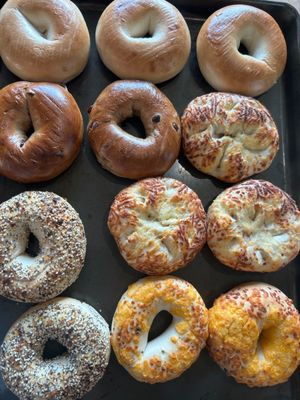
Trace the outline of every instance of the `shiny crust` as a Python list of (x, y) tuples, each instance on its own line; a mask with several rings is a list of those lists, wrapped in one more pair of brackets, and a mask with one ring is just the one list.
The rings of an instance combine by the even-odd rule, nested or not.
[[(119, 302), (113, 318), (111, 338), (112, 347), (120, 364), (137, 380), (150, 383), (164, 382), (178, 377), (195, 362), (204, 346), (208, 335), (208, 312), (200, 295), (191, 284), (179, 278), (168, 276), (164, 277), (150, 277), (142, 279), (130, 286)], [(161, 310), (167, 310), (173, 317), (173, 321), (170, 327), (165, 332), (155, 339), (147, 343), (148, 334), (153, 320)]]
[(261, 180), (249, 180), (241, 184), (236, 185), (224, 191), (217, 197), (209, 208), (207, 216), (207, 242), (214, 255), (224, 264), (234, 269), (259, 272), (273, 272), (283, 267), (296, 257), (300, 248), (300, 213), (294, 200), (286, 193), (269, 182)]
[[(140, 81), (116, 81), (104, 89), (95, 102), (90, 111), (88, 130), (90, 143), (99, 163), (106, 169), (118, 176), (136, 179), (153, 176), (162, 175), (170, 168), (177, 158), (180, 148), (181, 135), (180, 128), (180, 119), (172, 104), (164, 94), (151, 83)], [(145, 128), (146, 138), (138, 138), (124, 131), (120, 126), (123, 121), (135, 115), (140, 118)]]
[(33, 81), (60, 82), (66, 82), (74, 78), (81, 73), (87, 63), (90, 45), (89, 33), (83, 17), (76, 5), (68, 0), (8, 0), (2, 8), (0, 14), (0, 45), (1, 57), (7, 68), (21, 79)]
[(181, 120), (184, 149), (186, 155), (190, 162), (199, 170), (227, 182), (238, 182), (269, 167), (279, 148), (279, 137), (276, 126), (269, 112), (261, 103), (254, 99), (233, 94), (221, 93), (211, 93), (194, 99), (187, 107)]
[[(250, 96), (258, 96), (272, 87), (284, 71), (287, 55), (286, 41), (277, 23), (269, 14), (255, 7), (244, 5), (233, 5), (222, 8), (211, 15), (205, 22), (200, 30), (197, 40), (197, 56), (201, 73), (213, 88), (219, 91), (232, 92)], [(248, 50), (250, 55), (241, 54), (238, 50), (240, 43), (244, 44)]]
[[(100, 18), (96, 30), (96, 42), (99, 54), (103, 62), (114, 74), (123, 79), (140, 79), (158, 83), (172, 78), (182, 70), (188, 59), (191, 47), (191, 40), (189, 30), (183, 17), (175, 7), (166, 1), (162, 0), (115, 0), (105, 9)], [(153, 37), (142, 38), (147, 32)]]
[(207, 345), (210, 353), (216, 362), (240, 383), (244, 383), (251, 387), (256, 386), (269, 386), (286, 382), (300, 364), (300, 317), (291, 300), (278, 289), (268, 284), (262, 283), (251, 283), (236, 287), (218, 298), (209, 312), (209, 337)]
[[(0, 174), (18, 182), (27, 183), (44, 181), (54, 178), (68, 168), (78, 155), (83, 137), (83, 123), (81, 114), (76, 102), (70, 93), (59, 85), (48, 83), (15, 82), (5, 87), (0, 92), (0, 113), (1, 117), (0, 132)], [(31, 130), (35, 132), (29, 137), (25, 134)]]
[[(86, 252), (86, 239), (83, 225), (78, 214), (68, 202), (56, 194), (49, 192), (32, 191), (19, 194), (0, 205), (0, 294), (12, 300), (27, 302), (40, 302), (51, 299), (59, 294), (76, 280), (83, 266)], [(27, 245), (30, 232), (38, 239), (40, 249), (36, 257), (30, 257), (26, 252)]]
[[(9, 330), (0, 349), (0, 368), (4, 381), (10, 390), (21, 400), (35, 399), (52, 400), (74, 400), (81, 399), (99, 380), (103, 375), (109, 360), (110, 352), (110, 335), (108, 325), (102, 316), (93, 308), (87, 304), (71, 298), (61, 297), (31, 308), (18, 319)], [(43, 358), (44, 346), (48, 339), (56, 340), (67, 348), (68, 352), (49, 360)]]
[(121, 191), (116, 197), (110, 209), (108, 220), (108, 226), (111, 233), (114, 237), (122, 255), (130, 266), (144, 273), (151, 275), (161, 275), (169, 273), (185, 266), (192, 261), (205, 244), (206, 238), (206, 215), (200, 199), (195, 192), (179, 181), (169, 178), (150, 178), (138, 182)]

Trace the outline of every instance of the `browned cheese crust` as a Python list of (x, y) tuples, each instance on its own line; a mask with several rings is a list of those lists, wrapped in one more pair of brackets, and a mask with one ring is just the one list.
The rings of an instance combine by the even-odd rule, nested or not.
[(167, 274), (180, 268), (191, 262), (202, 248), (206, 240), (206, 215), (201, 202), (196, 193), (179, 181), (168, 178), (153, 178), (139, 181), (120, 192), (116, 197), (111, 207), (108, 219), (108, 226), (116, 241), (122, 255), (130, 266), (146, 274), (155, 275)]
[(224, 264), (232, 268), (245, 271), (266, 272), (275, 271), (283, 267), (296, 257), (300, 248), (300, 213), (294, 200), (286, 193), (269, 182), (261, 180), (250, 180), (225, 190), (217, 197), (209, 208), (207, 216), (207, 242), (214, 255)]
[(183, 17), (173, 5), (163, 0), (115, 0), (105, 9), (100, 18), (96, 30), (96, 42), (99, 54), (103, 62), (114, 74), (123, 79), (140, 79), (157, 83), (168, 80), (180, 72), (186, 63), (190, 53), (191, 41), (189, 30)]
[(9, 178), (23, 183), (38, 182), (52, 179), (68, 168), (78, 155), (83, 137), (83, 123), (81, 113), (72, 95), (65, 89), (58, 84), (43, 83), (17, 82), (4, 87), (0, 92), (0, 113), (1, 117), (0, 130), (0, 174)]
[[(197, 56), (200, 69), (205, 78), (213, 88), (220, 91), (237, 93), (249, 96), (258, 96), (273, 86), (284, 71), (287, 55), (286, 42), (278, 24), (269, 14), (257, 8), (246, 5), (231, 5), (218, 10), (207, 19), (201, 28), (197, 40)], [(243, 54), (238, 51), (241, 43), (247, 48), (249, 54)]]
[[(112, 346), (119, 362), (133, 377), (139, 381), (150, 383), (166, 382), (179, 376), (195, 362), (204, 346), (208, 335), (208, 313), (202, 298), (194, 287), (189, 283), (177, 277), (167, 276), (163, 277), (150, 277), (142, 279), (131, 285), (119, 301), (113, 320), (111, 338)], [(148, 334), (155, 316), (162, 310), (167, 310), (173, 317), (171, 324), (161, 335), (148, 342)]]
[[(180, 130), (180, 119), (172, 104), (164, 94), (151, 83), (140, 81), (116, 81), (103, 90), (90, 110), (88, 130), (90, 143), (99, 163), (106, 169), (118, 176), (134, 179), (162, 175), (170, 168), (177, 158), (180, 148), (181, 135)], [(133, 116), (140, 117), (145, 129), (146, 138), (135, 137), (122, 129), (120, 125), (124, 120)]]
[(256, 386), (269, 386), (286, 382), (300, 364), (300, 317), (291, 300), (278, 289), (265, 283), (250, 283), (235, 288), (218, 298), (209, 312), (209, 331), (208, 348), (210, 353), (216, 362), (240, 383), (244, 383), (251, 387)]
[(227, 182), (238, 182), (269, 167), (279, 148), (279, 138), (276, 126), (269, 112), (261, 103), (254, 99), (234, 94), (220, 93), (212, 93), (194, 99), (186, 108), (181, 120), (184, 149), (186, 155), (190, 162), (199, 170)]

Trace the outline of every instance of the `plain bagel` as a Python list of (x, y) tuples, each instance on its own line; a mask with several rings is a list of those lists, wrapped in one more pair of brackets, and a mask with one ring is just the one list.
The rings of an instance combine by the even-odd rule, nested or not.
[[(140, 81), (116, 81), (103, 90), (90, 110), (88, 130), (90, 143), (99, 163), (106, 169), (118, 176), (134, 179), (139, 179), (145, 177), (162, 175), (170, 168), (177, 158), (180, 148), (181, 135), (180, 130), (180, 119), (174, 107), (167, 97), (151, 83)], [(124, 120), (133, 116), (140, 117), (145, 129), (146, 138), (141, 138), (131, 135), (122, 129), (121, 125)]]
[(22, 79), (31, 81), (66, 82), (74, 78), (81, 73), (87, 63), (90, 45), (89, 33), (82, 14), (75, 4), (69, 0), (8, 0), (2, 8), (0, 14), (0, 48), (2, 60), (9, 70)]
[(164, 0), (115, 0), (103, 12), (99, 20), (96, 31), (96, 42), (99, 54), (103, 62), (114, 74), (123, 79), (141, 79), (157, 83), (168, 80), (178, 74), (183, 68), (189, 56), (191, 45), (191, 40), (189, 30), (183, 17), (173, 5)]
[(66, 89), (59, 85), (51, 83), (14, 82), (0, 90), (0, 113), (1, 117), (0, 132), (0, 174), (15, 181), (25, 183), (37, 182), (52, 179), (68, 168), (78, 155), (83, 137), (83, 123), (81, 113), (75, 99)]
[[(276, 21), (267, 13), (257, 8), (246, 5), (231, 5), (223, 8), (215, 12), (206, 20), (199, 33), (197, 40), (197, 56), (200, 69), (204, 77), (213, 88), (219, 91), (232, 92), (250, 96), (258, 96), (274, 85), (283, 72), (286, 63), (287, 51), (285, 39)], [(245, 46), (249, 54), (243, 54), (239, 51), (240, 43)]]

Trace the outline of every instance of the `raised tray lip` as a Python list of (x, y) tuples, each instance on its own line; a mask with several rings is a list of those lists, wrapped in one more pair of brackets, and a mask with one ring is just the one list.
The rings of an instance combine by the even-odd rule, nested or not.
[[(300, 16), (296, 8), (289, 4), (284, 2), (279, 2), (263, 0), (241, 1), (230, 0), (226, 2), (222, 0), (222, 3), (233, 4), (242, 4), (240, 3), (249, 4), (255, 6), (263, 5), (267, 7), (270, 6), (278, 8), (276, 9), (289, 10), (290, 14), (296, 22), (297, 30), (297, 37), (295, 37), (295, 41), (297, 41), (297, 47), (300, 51)], [(104, 3), (108, 3), (111, 1), (91, 0), (75, 0), (74, 2), (85, 8), (92, 7), (96, 9), (104, 8)], [(294, 400), (298, 399), (300, 394), (300, 385), (294, 385), (296, 386), (291, 393), (295, 395)], [(212, 0), (210, 7), (217, 9), (216, 0)], [(189, 0), (180, 0), (185, 3), (186, 7), (188, 7)], [(6, 1), (0, 0), (0, 8)], [(172, 4), (176, 5), (176, 0), (169, 0)], [(300, 200), (300, 190), (299, 193), (299, 198), (298, 205), (300, 206), (299, 202)], [(298, 376), (297, 382), (300, 383), (300, 379)], [(300, 60), (300, 54), (297, 58), (297, 60)], [(300, 265), (300, 254), (298, 257)], [(300, 72), (300, 62), (298, 66)], [(293, 193), (293, 197), (295, 197), (296, 193)], [(298, 296), (294, 296), (296, 301)], [(300, 306), (300, 299), (298, 303), (298, 306)], [(182, 3), (178, 8), (182, 7)], [(298, 286), (300, 285), (295, 284), (295, 287)], [(204, 8), (202, 6), (202, 11)], [(294, 373), (297, 374), (297, 372)]]

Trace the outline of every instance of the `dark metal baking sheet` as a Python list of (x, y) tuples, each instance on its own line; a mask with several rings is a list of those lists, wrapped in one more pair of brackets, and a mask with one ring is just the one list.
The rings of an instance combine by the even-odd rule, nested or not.
[[(80, 214), (85, 226), (88, 243), (86, 262), (79, 279), (64, 294), (87, 302), (100, 311), (110, 324), (118, 300), (129, 284), (143, 276), (128, 266), (122, 258), (106, 226), (107, 214), (114, 196), (132, 181), (116, 177), (100, 167), (92, 153), (85, 134), (84, 145), (77, 160), (64, 174), (49, 182), (31, 185), (18, 184), (0, 176), (0, 202), (4, 201), (16, 194), (28, 190), (50, 190), (66, 198)], [(105, 376), (90, 393), (85, 396), (85, 400), (129, 400), (152, 399), (219, 400), (223, 399), (238, 400), (293, 400), (300, 399), (300, 374), (299, 369), (287, 383), (269, 388), (250, 388), (238, 384), (216, 365), (204, 350), (195, 364), (179, 378), (164, 384), (149, 385), (136, 382), (117, 362), (113, 353)], [(284, 33), (288, 47), (288, 62), (283, 76), (275, 86), (259, 98), (271, 112), (279, 128), (281, 140), (279, 152), (270, 168), (256, 177), (269, 180), (287, 191), (300, 203), (300, 114), (299, 110), (300, 86), (299, 16), (295, 9), (285, 4), (254, 1), (250, 3), (265, 10), (278, 21)], [(283, 270), (269, 274), (236, 272), (220, 264), (206, 246), (192, 263), (175, 274), (189, 281), (199, 290), (207, 305), (211, 306), (214, 299), (223, 292), (242, 282), (253, 281), (264, 281), (279, 287), (300, 306), (300, 261), (299, 257)], [(188, 103), (195, 97), (213, 90), (200, 75), (195, 56), (195, 40), (201, 24), (213, 11), (232, 2), (205, 0), (173, 0), (186, 18), (191, 32), (193, 46), (189, 61), (184, 70), (175, 78), (158, 86), (169, 97), (180, 114)], [(82, 11), (90, 30), (92, 44), (89, 62), (83, 73), (67, 85), (77, 101), (87, 125), (87, 110), (103, 88), (117, 78), (104, 67), (97, 54), (94, 39), (95, 27), (101, 12), (107, 3), (94, 0), (77, 2)], [(179, 159), (166, 175), (181, 180), (197, 192), (206, 209), (218, 193), (229, 185), (200, 173), (181, 155)], [(0, 343), (11, 324), (30, 306), (0, 298)], [(0, 87), (18, 79), (9, 72), (1, 61), (0, 66)], [(0, 377), (0, 400), (17, 399), (6, 389)]]

